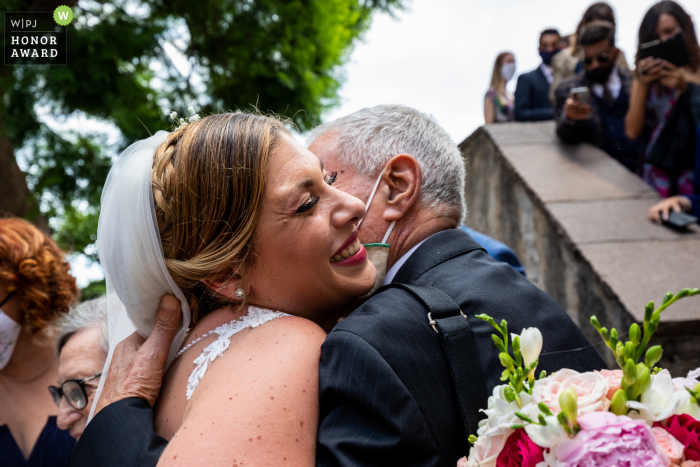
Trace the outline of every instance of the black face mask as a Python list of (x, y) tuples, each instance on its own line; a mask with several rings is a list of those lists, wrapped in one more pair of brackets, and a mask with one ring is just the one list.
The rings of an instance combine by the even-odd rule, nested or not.
[(594, 83), (603, 85), (606, 83), (610, 76), (614, 67), (614, 63), (613, 65), (605, 67), (599, 67), (593, 70), (586, 70), (585, 73), (587, 79)]

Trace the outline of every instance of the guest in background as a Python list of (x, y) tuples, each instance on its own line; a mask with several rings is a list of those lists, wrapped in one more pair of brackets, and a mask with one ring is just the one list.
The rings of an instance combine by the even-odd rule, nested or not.
[[(639, 31), (636, 61), (637, 65), (631, 93), (630, 106), (625, 121), (626, 134), (631, 138), (641, 137), (643, 145), (643, 178), (664, 198), (671, 198), (651, 208), (649, 217), (657, 221), (659, 211), (667, 213), (669, 209), (678, 211), (692, 209), (691, 200), (695, 194), (694, 185), (696, 162), (697, 129), (700, 122), (700, 48), (693, 23), (689, 15), (675, 2), (667, 0), (653, 5), (643, 18)], [(659, 58), (651, 57), (642, 58), (642, 44), (657, 40), (664, 42), (674, 39), (678, 40), (678, 34), (683, 39), (678, 46), (687, 49), (688, 62), (681, 67)]]
[(73, 438), (78, 439), (85, 428), (93, 399), (106, 358), (108, 350), (108, 334), (107, 301), (105, 296), (84, 302), (72, 308), (57, 324), (58, 330), (56, 351), (59, 361), (57, 386), (50, 386), (49, 391), (58, 409), (57, 425), (60, 429), (68, 430)]
[(519, 76), (515, 93), (514, 115), (516, 121), (534, 121), (551, 120), (553, 116), (553, 108), (548, 96), (550, 85), (552, 81), (552, 72), (551, 68), (552, 58), (560, 51), (561, 37), (557, 29), (546, 29), (540, 34), (539, 47), (539, 53), (542, 59), (542, 63), (537, 69)]
[(65, 314), (78, 295), (75, 279), (69, 274), (69, 266), (62, 252), (52, 240), (27, 221), (19, 219), (0, 219), (0, 466), (67, 466), (75, 443), (67, 431), (59, 429), (56, 424), (57, 409), (47, 393), (46, 387), (56, 382), (58, 365), (54, 352), (55, 330), (51, 325), (56, 319)]
[[(581, 58), (582, 50), (580, 42), (580, 37), (582, 30), (585, 26), (593, 21), (600, 20), (607, 21), (615, 25), (615, 18), (613, 10), (607, 2), (598, 2), (589, 6), (576, 29), (576, 33), (571, 35), (569, 46), (562, 49), (559, 53), (555, 55), (552, 61), (552, 76), (553, 80), (550, 89), (550, 100), (555, 105), (555, 91), (559, 84), (565, 79), (581, 71), (584, 67)], [(630, 70), (624, 52), (618, 49), (618, 54), (616, 62), (618, 69)]]
[(509, 122), (514, 120), (514, 98), (512, 94), (506, 90), (506, 84), (514, 76), (516, 67), (514, 54), (510, 52), (501, 52), (496, 58), (493, 69), (491, 79), (490, 86), (486, 94), (484, 102), (484, 115), (486, 124)]
[[(625, 135), (625, 118), (628, 108), (633, 77), (631, 72), (616, 65), (620, 51), (615, 45), (615, 28), (612, 23), (598, 20), (590, 23), (584, 27), (580, 34), (580, 41), (584, 54), (584, 69), (575, 75), (563, 81), (556, 90), (556, 109), (557, 133), (562, 140), (571, 143), (586, 141), (593, 143), (605, 151), (632, 171), (636, 171), (638, 163), (638, 146)], [(585, 88), (590, 102), (581, 102), (578, 94), (570, 97), (570, 91), (575, 88)]]

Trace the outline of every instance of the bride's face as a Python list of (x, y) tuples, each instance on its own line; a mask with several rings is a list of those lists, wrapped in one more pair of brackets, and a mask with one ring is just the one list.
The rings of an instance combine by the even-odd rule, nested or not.
[(354, 305), (357, 298), (371, 290), (377, 273), (357, 238), (356, 224), (365, 213), (365, 206), (360, 200), (337, 189), (332, 186), (333, 177), (325, 172), (319, 159), (289, 136), (283, 135), (270, 161), (267, 176), (266, 190), (255, 235), (253, 264), (246, 278), (250, 288), (247, 302), (309, 318), (322, 326), (335, 323), (339, 315)]

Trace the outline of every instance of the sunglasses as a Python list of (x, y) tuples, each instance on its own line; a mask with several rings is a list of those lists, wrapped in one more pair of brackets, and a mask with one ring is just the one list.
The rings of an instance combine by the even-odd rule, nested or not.
[(48, 389), (57, 407), (60, 406), (61, 400), (65, 396), (70, 405), (75, 409), (80, 410), (86, 407), (88, 398), (85, 388), (85, 383), (100, 377), (101, 373), (79, 380), (75, 379), (66, 381), (59, 387), (50, 385)]
[(596, 57), (586, 57), (583, 60), (583, 64), (587, 66), (592, 64), (594, 59), (595, 58), (596, 59), (598, 63), (603, 64), (607, 63), (610, 59), (611, 58), (609, 53), (608, 52), (604, 52), (602, 53), (597, 55)]

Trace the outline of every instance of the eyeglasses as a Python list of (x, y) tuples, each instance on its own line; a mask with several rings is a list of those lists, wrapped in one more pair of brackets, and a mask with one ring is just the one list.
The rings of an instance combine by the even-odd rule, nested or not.
[(592, 64), (594, 59), (595, 58), (596, 59), (598, 63), (603, 64), (607, 63), (610, 59), (611, 58), (609, 53), (608, 52), (604, 52), (602, 53), (597, 55), (596, 57), (586, 57), (583, 60), (583, 64), (587, 66)]
[(85, 383), (100, 377), (101, 373), (80, 380), (74, 379), (65, 381), (60, 387), (50, 385), (48, 389), (57, 407), (60, 406), (61, 401), (64, 395), (65, 396), (70, 405), (75, 409), (80, 410), (86, 407), (88, 398), (85, 388)]

